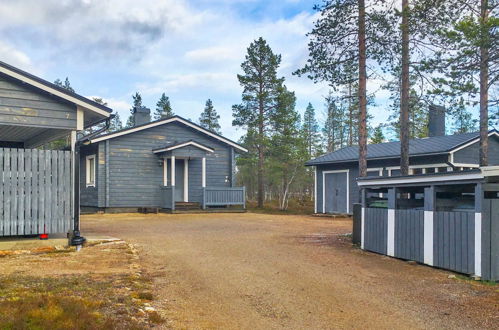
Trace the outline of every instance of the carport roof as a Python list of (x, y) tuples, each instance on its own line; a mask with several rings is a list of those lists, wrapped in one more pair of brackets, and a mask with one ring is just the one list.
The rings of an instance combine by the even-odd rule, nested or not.
[(91, 111), (104, 117), (108, 117), (112, 111), (110, 108), (71, 91), (56, 85), (43, 79), (8, 64), (4, 62), (0, 61), (0, 73), (29, 85), (33, 87), (75, 104), (82, 107), (86, 110)]

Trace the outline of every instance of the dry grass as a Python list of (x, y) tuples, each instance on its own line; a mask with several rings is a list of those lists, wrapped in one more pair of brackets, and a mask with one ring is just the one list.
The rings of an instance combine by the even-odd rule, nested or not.
[(306, 215), (314, 213), (314, 202), (309, 199), (302, 200), (298, 199), (290, 199), (288, 207), (285, 211), (279, 209), (279, 204), (277, 200), (269, 201), (265, 202), (263, 208), (257, 208), (257, 201), (247, 201), (247, 207), (249, 211), (257, 213), (276, 214), (283, 214)]
[[(164, 321), (158, 313), (144, 311), (144, 306), (153, 300), (151, 279), (137, 270), (133, 272), (126, 271), (132, 266), (130, 250), (125, 243), (108, 246), (98, 246), (86, 248), (80, 255), (73, 252), (50, 253), (42, 256), (10, 256), (1, 260), (6, 262), (4, 269), (11, 263), (20, 263), (36, 271), (28, 272), (11, 270), (0, 274), (0, 329), (142, 329), (151, 327)], [(87, 263), (81, 263), (84, 257), (98, 258), (102, 264), (94, 263), (93, 271), (86, 271)], [(73, 274), (73, 265), (81, 265), (82, 271)], [(97, 272), (101, 267), (106, 267), (109, 271)], [(47, 264), (46, 271), (41, 271), (43, 262)], [(111, 264), (116, 269), (109, 272)]]
[(147, 326), (139, 316), (140, 302), (132, 297), (133, 285), (131, 279), (123, 276), (98, 279), (88, 276), (77, 275), (58, 278), (49, 278), (6, 276), (0, 278), (0, 329), (138, 329)]

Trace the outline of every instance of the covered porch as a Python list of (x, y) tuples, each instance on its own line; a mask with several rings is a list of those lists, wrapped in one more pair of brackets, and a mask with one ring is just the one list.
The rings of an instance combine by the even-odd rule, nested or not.
[(206, 210), (214, 208), (227, 208), (231, 206), (238, 206), (242, 209), (245, 209), (245, 191), (244, 187), (235, 187), (231, 178), (227, 177), (217, 185), (207, 185), (208, 173), (212, 173), (207, 164), (207, 158), (216, 151), (212, 148), (192, 140), (171, 144), (153, 151), (159, 158), (163, 171), (163, 181), (160, 187), (161, 201), (160, 208), (175, 211), (181, 209), (199, 209)]

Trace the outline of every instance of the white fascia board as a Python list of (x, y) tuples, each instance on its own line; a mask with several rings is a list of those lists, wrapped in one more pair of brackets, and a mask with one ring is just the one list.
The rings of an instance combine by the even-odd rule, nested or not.
[[(470, 141), (450, 151), (452, 153), (454, 153), (471, 145), (475, 143), (479, 142), (480, 138), (481, 137), (477, 137)], [(499, 133), (496, 131), (491, 131), (493, 132), (489, 132), (488, 136), (490, 137), (494, 135), (498, 137), (499, 137)]]
[(419, 177), (410, 178), (412, 177), (407, 177), (398, 179), (384, 180), (383, 179), (375, 180), (364, 181), (364, 180), (357, 181), (358, 186), (383, 185), (403, 184), (412, 183), (435, 183), (435, 178), (439, 181), (444, 178), (448, 178), (450, 182), (451, 181), (472, 180), (483, 179), (485, 175), (481, 174), (476, 173), (472, 174), (450, 175), (439, 176)]
[(205, 129), (198, 127), (192, 123), (177, 117), (172, 117), (161, 121), (153, 122), (149, 124), (134, 128), (118, 132), (104, 136), (93, 139), (89, 142), (94, 143), (121, 136), (125, 135), (146, 129), (162, 125), (173, 122), (179, 122), (194, 129), (212, 137), (225, 143), (244, 152), (248, 152), (247, 149), (229, 140), (219, 136)]
[(215, 151), (214, 150), (205, 146), (204, 146), (192, 141), (191, 141), (177, 145), (153, 151), (153, 153), (159, 153), (173, 150), (184, 147), (190, 145), (196, 146), (198, 148), (212, 153)]
[(10, 70), (4, 67), (0, 66), (0, 72), (1, 72), (9, 76), (24, 82), (30, 85), (50, 93), (84, 108), (104, 116), (108, 117), (112, 114), (79, 99), (66, 94), (39, 82), (36, 81), (25, 76)]

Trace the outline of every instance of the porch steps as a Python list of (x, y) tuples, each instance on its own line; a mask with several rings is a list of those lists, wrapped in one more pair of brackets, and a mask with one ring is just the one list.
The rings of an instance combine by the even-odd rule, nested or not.
[(175, 202), (175, 210), (181, 211), (185, 211), (200, 210), (201, 208), (201, 206), (199, 202)]

